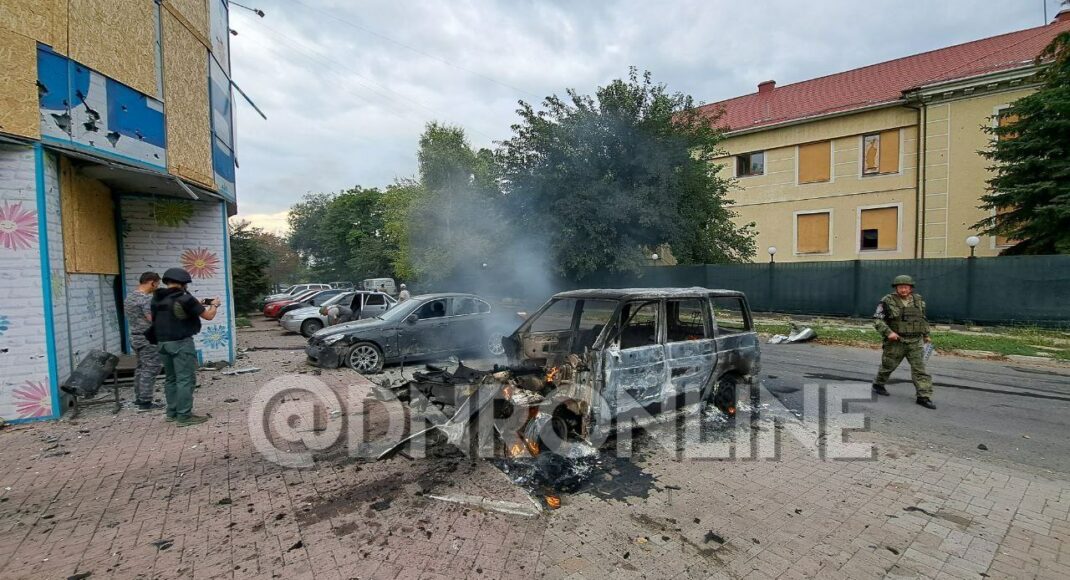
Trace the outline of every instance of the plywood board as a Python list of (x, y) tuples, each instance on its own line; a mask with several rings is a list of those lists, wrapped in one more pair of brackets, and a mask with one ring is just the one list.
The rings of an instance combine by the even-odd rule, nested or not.
[(206, 0), (164, 0), (163, 6), (193, 33), (197, 39), (209, 49), (211, 48), (209, 37), (209, 21)]
[(61, 157), (60, 189), (65, 263), (66, 273), (107, 274), (119, 274), (118, 249), (113, 201), (110, 189), (99, 181), (78, 174), (77, 170), (65, 157)]
[(878, 250), (895, 250), (898, 246), (898, 207), (885, 207), (883, 208), (867, 209), (861, 210), (861, 230), (875, 229), (878, 233)]
[(40, 137), (40, 125), (37, 99), (36, 76), (36, 42), (32, 38), (0, 29), (0, 132), (26, 137), (36, 138)]
[(897, 128), (896, 130), (885, 131), (880, 134), (880, 144), (879, 167), (880, 173), (895, 173), (899, 171), (900, 151), (900, 132)]
[(67, 6), (66, 0), (0, 0), (0, 28), (17, 33), (50, 46), (58, 52), (66, 52), (66, 38)]
[(166, 12), (161, 15), (163, 20), (164, 68), (164, 97), (167, 131), (167, 152), (168, 166), (171, 173), (214, 189), (212, 162), (208, 75), (208, 50), (173, 16)]
[(797, 252), (801, 254), (810, 253), (825, 254), (829, 252), (829, 213), (814, 213), (797, 215)]
[(146, 0), (69, 0), (69, 54), (72, 59), (100, 72), (147, 95), (157, 97), (156, 42), (156, 3)]
[(831, 145), (829, 141), (799, 145), (799, 162), (798, 177), (799, 183), (808, 183), (829, 181), (830, 177)]

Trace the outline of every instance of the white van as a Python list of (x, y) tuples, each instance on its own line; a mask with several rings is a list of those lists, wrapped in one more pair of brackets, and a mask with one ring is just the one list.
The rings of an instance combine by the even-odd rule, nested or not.
[(369, 291), (380, 291), (392, 296), (397, 296), (397, 289), (394, 279), (390, 278), (372, 278), (363, 280), (361, 284), (361, 289)]

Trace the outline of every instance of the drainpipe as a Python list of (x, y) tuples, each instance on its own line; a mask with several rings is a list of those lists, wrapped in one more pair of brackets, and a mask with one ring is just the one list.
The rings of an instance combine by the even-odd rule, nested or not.
[(924, 190), (925, 186), (926, 146), (926, 136), (927, 110), (924, 103), (919, 102), (916, 107), (918, 112), (918, 126), (916, 174), (916, 193), (915, 246), (915, 258), (923, 258), (925, 246), (925, 201)]

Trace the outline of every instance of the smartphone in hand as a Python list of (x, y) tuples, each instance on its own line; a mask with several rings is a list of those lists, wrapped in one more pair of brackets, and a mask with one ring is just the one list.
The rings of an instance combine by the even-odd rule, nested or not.
[(213, 298), (208, 298), (201, 301), (204, 306), (211, 306), (215, 303)]

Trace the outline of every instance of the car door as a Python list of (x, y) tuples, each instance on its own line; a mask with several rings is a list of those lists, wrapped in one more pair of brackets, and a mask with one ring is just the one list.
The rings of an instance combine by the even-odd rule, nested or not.
[(372, 293), (366, 295), (362, 312), (362, 318), (371, 318), (376, 317), (384, 313), (387, 309), (387, 300), (384, 294), (376, 292)]
[(425, 301), (414, 311), (415, 319), (402, 321), (398, 329), (399, 348), (406, 357), (426, 357), (448, 352), (452, 349), (448, 336), (449, 332), (448, 316), (450, 305), (450, 298), (438, 298)]
[(474, 297), (466, 296), (452, 298), (452, 308), (448, 323), (449, 328), (448, 339), (454, 352), (471, 351), (483, 345), (486, 340), (486, 333), (485, 322), (490, 309), (486, 303)]
[(744, 299), (738, 296), (719, 296), (710, 298), (716, 335), (717, 362), (715, 372), (717, 377), (732, 367), (738, 361), (756, 360), (759, 348), (757, 336), (753, 329), (752, 321), (749, 310)]
[(666, 354), (669, 376), (669, 383), (663, 394), (663, 402), (667, 403), (683, 394), (687, 403), (698, 402), (698, 394), (708, 385), (716, 363), (716, 355), (717, 351), (707, 299), (695, 297), (669, 300), (665, 302)]
[(619, 418), (639, 413), (642, 409), (658, 405), (663, 397), (663, 390), (667, 388), (669, 374), (662, 334), (663, 303), (659, 300), (639, 300), (624, 303), (619, 310), (605, 350), (604, 397), (612, 415)]

